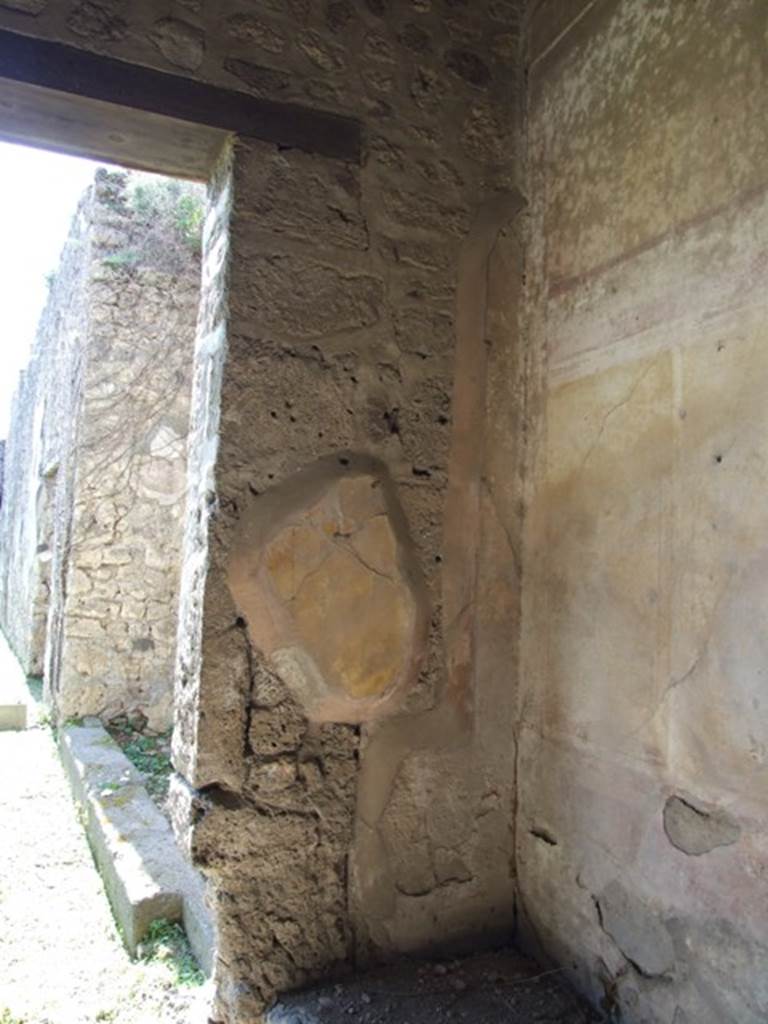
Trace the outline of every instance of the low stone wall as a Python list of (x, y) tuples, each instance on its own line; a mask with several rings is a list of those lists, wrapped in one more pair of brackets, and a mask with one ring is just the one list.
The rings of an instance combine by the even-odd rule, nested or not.
[(147, 793), (142, 776), (96, 719), (86, 719), (83, 724), (64, 726), (59, 733), (59, 751), (74, 797), (82, 814), (89, 842), (126, 947), (133, 955), (154, 921), (163, 920), (182, 921), (192, 949), (206, 975), (211, 971), (214, 941), (213, 927), (206, 904), (204, 883), (196, 871), (189, 865), (176, 845), (168, 822)]

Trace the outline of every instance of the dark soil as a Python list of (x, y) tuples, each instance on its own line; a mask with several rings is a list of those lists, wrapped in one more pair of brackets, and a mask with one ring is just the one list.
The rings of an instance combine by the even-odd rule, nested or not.
[(513, 950), (462, 959), (433, 963), (406, 961), (333, 984), (324, 985), (282, 997), (266, 1016), (267, 1024), (339, 1024), (346, 1020), (361, 1024), (597, 1024), (602, 1018), (587, 1006), (566, 984), (562, 971), (543, 969)]

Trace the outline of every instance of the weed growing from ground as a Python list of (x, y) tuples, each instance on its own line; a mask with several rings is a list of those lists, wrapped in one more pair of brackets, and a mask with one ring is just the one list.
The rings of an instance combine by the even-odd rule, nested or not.
[(109, 722), (106, 726), (110, 734), (133, 764), (145, 777), (144, 784), (149, 794), (158, 805), (162, 806), (167, 795), (169, 779), (172, 772), (172, 765), (170, 759), (170, 747), (171, 729), (157, 734), (142, 733), (128, 717), (121, 716)]
[(205, 978), (193, 954), (183, 928), (180, 924), (160, 919), (151, 923), (147, 936), (139, 946), (139, 958), (147, 963), (161, 963), (170, 968), (176, 984), (181, 987), (196, 987), (204, 984)]
[(0, 1010), (0, 1024), (28, 1024), (27, 1019), (14, 1016), (8, 1009)]

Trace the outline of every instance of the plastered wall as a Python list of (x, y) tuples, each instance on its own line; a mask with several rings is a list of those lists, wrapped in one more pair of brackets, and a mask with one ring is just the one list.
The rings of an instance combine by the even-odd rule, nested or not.
[(767, 522), (762, 497), (766, 468), (766, 179), (768, 132), (762, 111), (766, 87), (766, 6), (752, 1), (647, 4), (625, 0), (571, 5), (541, 4), (532, 19), (529, 109), (529, 192), (532, 199), (528, 272), (531, 446), (524, 567), (524, 621), (518, 781), (517, 868), (527, 939), (572, 967), (581, 986), (617, 1020), (755, 1024), (768, 1014), (768, 919), (764, 912), (766, 847), (765, 580)]

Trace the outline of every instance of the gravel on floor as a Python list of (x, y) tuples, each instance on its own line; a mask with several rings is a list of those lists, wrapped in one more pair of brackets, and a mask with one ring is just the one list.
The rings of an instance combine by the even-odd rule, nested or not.
[(340, 1024), (348, 1020), (358, 1024), (595, 1024), (602, 1019), (583, 1003), (564, 981), (562, 971), (542, 969), (512, 949), (462, 959), (430, 963), (407, 961), (331, 984), (321, 985), (283, 997), (267, 1015), (267, 1024)]

